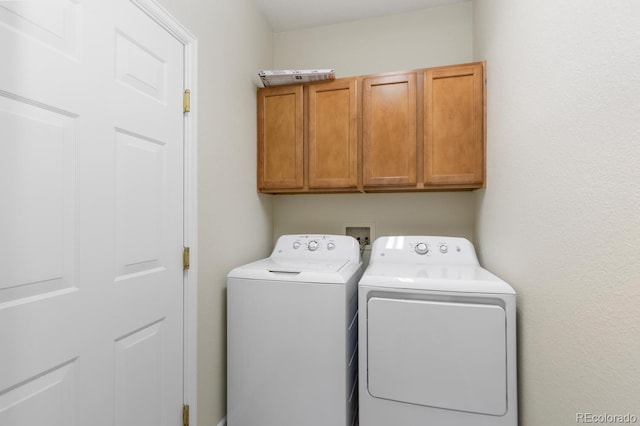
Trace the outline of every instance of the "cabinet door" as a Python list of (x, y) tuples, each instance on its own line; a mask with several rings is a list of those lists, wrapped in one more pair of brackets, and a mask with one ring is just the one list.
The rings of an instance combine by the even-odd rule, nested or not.
[(416, 128), (416, 73), (409, 73), (387, 76), (364, 78), (363, 84), (363, 182), (365, 186), (405, 186), (416, 185), (416, 147), (417, 143)]
[(258, 190), (279, 189), (297, 189), (303, 187), (303, 90), (302, 85), (294, 86), (261, 88), (258, 92)]
[(482, 187), (484, 183), (485, 167), (485, 125), (484, 108), (485, 102), (484, 91), (484, 63), (475, 63), (466, 65), (428, 69), (425, 74), (424, 95), (425, 124), (424, 139), (424, 176), (425, 184), (457, 185), (464, 184), (474, 187)]
[(328, 83), (309, 85), (308, 94), (308, 108), (309, 112), (308, 131), (308, 141), (309, 159), (308, 180), (310, 188), (347, 188), (356, 187), (358, 182), (357, 135), (357, 95), (355, 78)]

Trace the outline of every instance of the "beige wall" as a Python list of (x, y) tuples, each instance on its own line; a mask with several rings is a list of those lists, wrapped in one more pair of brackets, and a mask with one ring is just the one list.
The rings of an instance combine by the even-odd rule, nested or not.
[(488, 188), (477, 192), (477, 239), (481, 260), (489, 268), (511, 282), (518, 292), (521, 426), (576, 424), (576, 412), (640, 415), (640, 54), (640, 7), (637, 1), (548, 1), (474, 0), (474, 38), (476, 58), (488, 60)]
[[(452, 235), (461, 236), (471, 239), (474, 234), (474, 199), (469, 194), (452, 192), (439, 192), (431, 194), (392, 193), (384, 194), (322, 194), (286, 196), (275, 195), (274, 208), (275, 223), (274, 232), (277, 237), (284, 234), (307, 233), (344, 234), (346, 226), (371, 226), (372, 238), (387, 235)], [(365, 255), (368, 262), (369, 248)]]
[(198, 38), (199, 50), (198, 55), (199, 183), (199, 250), (197, 254), (199, 263), (198, 424), (202, 426), (215, 426), (226, 414), (226, 274), (234, 267), (268, 254), (272, 247), (272, 197), (256, 194), (256, 103), (255, 90), (258, 84), (257, 70), (272, 67), (273, 55), (273, 33), (250, 0), (215, 2), (204, 0), (160, 0), (163, 5)]
[[(472, 61), (472, 10), (470, 2), (410, 13), (275, 34), (275, 68), (334, 68), (338, 76), (344, 77), (467, 62)], [(274, 236), (291, 233), (344, 233), (344, 225), (356, 226), (361, 225), (373, 227), (374, 236), (401, 234), (430, 234), (462, 236), (472, 238), (474, 231), (474, 197), (472, 192), (451, 192), (445, 193), (359, 194), (325, 195), (273, 195), (274, 213)]]
[(465, 62), (472, 60), (472, 12), (471, 1), (450, 6), (433, 8), (420, 11), (287, 32), (277, 33), (275, 37), (275, 66), (280, 69), (335, 68), (337, 77), (342, 77), (389, 72)]
[[(639, 103), (640, 9), (635, 1), (514, 2), (507, 0), (479, 0), (420, 12), (276, 34), (275, 38), (250, 1), (160, 0), (199, 39), (199, 200), (200, 204), (199, 383), (199, 426), (215, 426), (225, 413), (225, 275), (231, 267), (268, 254), (275, 235), (303, 232), (340, 233), (344, 225), (373, 225), (375, 236), (393, 234), (444, 234), (474, 237), (485, 265), (512, 283), (518, 291), (521, 425), (575, 424), (577, 411), (640, 414), (636, 399), (640, 392), (640, 261), (640, 194)], [(255, 194), (255, 105), (256, 69), (334, 67), (340, 77), (472, 61), (488, 60), (488, 190), (445, 193), (264, 196)]]

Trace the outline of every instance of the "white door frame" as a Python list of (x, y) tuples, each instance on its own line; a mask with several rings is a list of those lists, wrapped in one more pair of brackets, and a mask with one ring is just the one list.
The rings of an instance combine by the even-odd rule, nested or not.
[(179, 22), (165, 9), (154, 0), (130, 0), (139, 8), (182, 43), (184, 47), (184, 88), (191, 91), (191, 111), (184, 115), (184, 245), (190, 248), (190, 268), (184, 274), (184, 404), (188, 404), (190, 408), (190, 426), (197, 426), (197, 297), (198, 293), (197, 206), (197, 57), (197, 38)]

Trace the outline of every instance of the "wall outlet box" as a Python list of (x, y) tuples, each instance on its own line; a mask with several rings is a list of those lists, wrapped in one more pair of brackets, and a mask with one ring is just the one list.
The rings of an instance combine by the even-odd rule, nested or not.
[(350, 236), (356, 239), (360, 243), (361, 247), (372, 244), (371, 228), (368, 226), (345, 226), (345, 235)]

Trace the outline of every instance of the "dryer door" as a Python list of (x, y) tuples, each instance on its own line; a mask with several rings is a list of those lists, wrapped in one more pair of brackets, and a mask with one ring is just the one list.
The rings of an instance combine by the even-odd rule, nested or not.
[(402, 402), (440, 408), (491, 415), (504, 415), (507, 408), (506, 369), (506, 318), (504, 310), (501, 306), (466, 303), (455, 303), (373, 297), (367, 301), (368, 390), (371, 396)]

